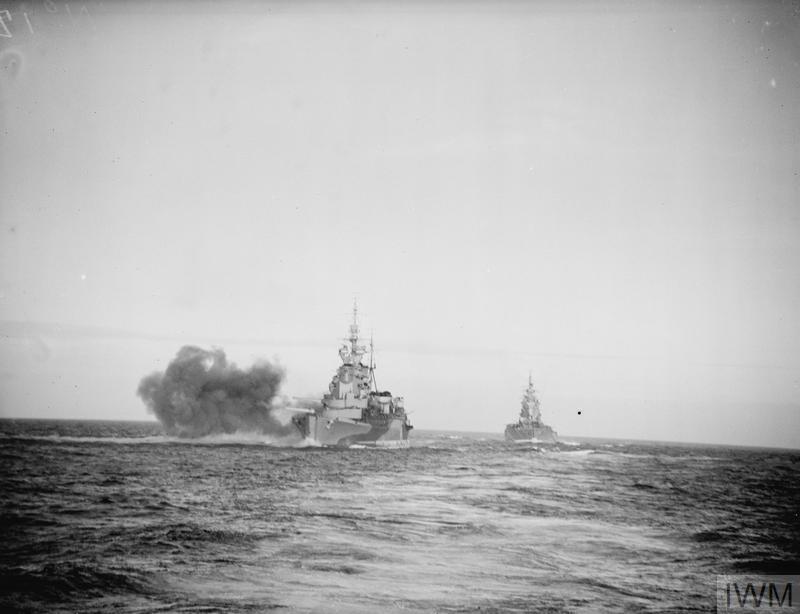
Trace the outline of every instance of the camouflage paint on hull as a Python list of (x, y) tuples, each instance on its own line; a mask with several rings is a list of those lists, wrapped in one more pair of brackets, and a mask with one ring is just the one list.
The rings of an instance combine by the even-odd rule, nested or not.
[(532, 426), (521, 426), (517, 424), (510, 424), (506, 426), (505, 435), (506, 440), (516, 441), (525, 440), (535, 440), (548, 443), (557, 443), (557, 436), (555, 431), (550, 427), (546, 425)]
[(366, 421), (332, 417), (324, 412), (318, 414), (309, 414), (300, 420), (298, 426), (304, 436), (326, 446), (347, 447), (355, 444), (393, 447), (407, 447), (410, 427), (403, 418), (388, 416), (384, 419)]

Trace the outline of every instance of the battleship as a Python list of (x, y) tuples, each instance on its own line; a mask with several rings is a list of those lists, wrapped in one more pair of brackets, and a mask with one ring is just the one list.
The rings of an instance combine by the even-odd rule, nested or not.
[(369, 365), (363, 364), (362, 360), (368, 349), (359, 343), (358, 310), (354, 304), (352, 323), (349, 328), (349, 336), (339, 350), (341, 363), (329, 386), (329, 390), (315, 409), (305, 408), (293, 418), (293, 422), (304, 438), (324, 446), (347, 447), (355, 445), (390, 447), (407, 447), (409, 431), (413, 428), (405, 411), (403, 398), (378, 389), (375, 376), (374, 349), (371, 339), (369, 351)]
[(528, 441), (532, 440), (543, 443), (557, 443), (557, 433), (549, 426), (544, 424), (541, 419), (540, 403), (537, 397), (530, 374), (529, 381), (521, 402), (520, 416), (517, 422), (507, 425), (505, 431), (505, 440), (516, 441)]

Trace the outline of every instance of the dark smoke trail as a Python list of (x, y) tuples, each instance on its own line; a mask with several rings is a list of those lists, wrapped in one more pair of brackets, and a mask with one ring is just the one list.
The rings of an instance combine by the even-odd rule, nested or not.
[(245, 371), (227, 361), (224, 351), (217, 348), (210, 351), (191, 346), (183, 346), (163, 373), (157, 372), (143, 378), (140, 383), (137, 392), (149, 409), (160, 421), (169, 435), (192, 438), (215, 434), (242, 432), (253, 432), (281, 436), (296, 433), (292, 424), (282, 424), (272, 412), (281, 402), (276, 396), (284, 375), (284, 370), (263, 360)]

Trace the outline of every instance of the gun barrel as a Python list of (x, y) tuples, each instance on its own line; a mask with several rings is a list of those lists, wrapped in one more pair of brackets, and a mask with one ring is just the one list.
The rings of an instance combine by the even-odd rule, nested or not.
[(296, 407), (292, 407), (288, 406), (290, 407), (282, 407), (281, 409), (294, 412), (301, 413), (305, 413), (314, 414), (315, 412), (316, 411), (310, 408)]
[(298, 413), (307, 413), (311, 414), (315, 413), (315, 409), (305, 407), (281, 406), (274, 408), (265, 401), (259, 401), (258, 404), (266, 409), (270, 410), (275, 409), (285, 410)]

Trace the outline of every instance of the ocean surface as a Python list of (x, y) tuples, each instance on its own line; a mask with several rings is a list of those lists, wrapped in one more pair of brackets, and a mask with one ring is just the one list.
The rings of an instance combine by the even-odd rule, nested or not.
[(543, 612), (714, 612), (717, 574), (797, 573), (800, 568), (800, 452), (676, 444), (566, 441), (553, 448), (503, 442), (499, 436), (414, 431), (410, 449), (362, 449), (280, 448), (252, 436), (209, 438), (194, 443), (167, 438), (156, 423), (0, 420), (0, 481), (2, 529), (0, 610), (28, 612)]

